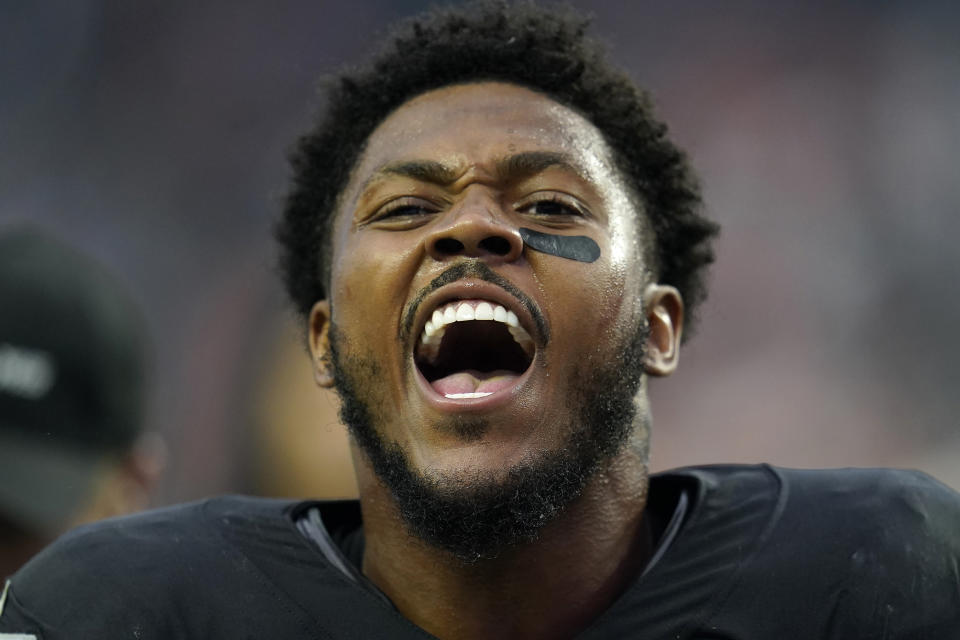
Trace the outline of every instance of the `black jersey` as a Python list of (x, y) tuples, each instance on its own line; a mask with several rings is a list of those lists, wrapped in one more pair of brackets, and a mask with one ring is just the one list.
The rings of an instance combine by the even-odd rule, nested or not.
[[(683, 494), (690, 501), (671, 541), (662, 538), (653, 563), (579, 638), (722, 639), (960, 639), (960, 496), (922, 473), (890, 470), (796, 470), (740, 465), (687, 468), (651, 477), (649, 510), (667, 521)], [(364, 584), (355, 568), (336, 564), (356, 562), (362, 542), (360, 514), (357, 502), (302, 502), (226, 497), (114, 519), (76, 529), (37, 556), (12, 578), (0, 603), (0, 640), (156, 639), (187, 638), (207, 639), (427, 638), (431, 636), (405, 619), (382, 595)], [(302, 530), (303, 515), (315, 506), (340, 558), (333, 558)]]

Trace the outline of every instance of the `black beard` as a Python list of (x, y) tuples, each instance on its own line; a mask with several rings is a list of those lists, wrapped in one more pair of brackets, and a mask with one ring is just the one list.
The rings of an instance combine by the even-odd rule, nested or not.
[[(396, 442), (385, 441), (375, 427), (371, 403), (358, 392), (382, 381), (376, 360), (342, 355), (340, 333), (332, 322), (330, 328), (330, 364), (341, 401), (340, 417), (368, 459), (381, 482), (391, 491), (400, 513), (412, 534), (468, 563), (495, 558), (505, 548), (536, 539), (540, 530), (581, 494), (590, 479), (624, 448), (637, 418), (634, 399), (642, 380), (644, 347), (648, 331), (644, 324), (622, 348), (613, 351), (621, 355), (597, 371), (576, 371), (570, 380), (589, 381), (570, 394), (580, 420), (565, 426), (566, 439), (563, 446), (516, 465), (501, 478), (442, 474), (425, 475), (412, 468), (404, 451)], [(473, 420), (461, 426), (455, 419), (448, 425), (466, 437), (484, 430), (482, 421)]]

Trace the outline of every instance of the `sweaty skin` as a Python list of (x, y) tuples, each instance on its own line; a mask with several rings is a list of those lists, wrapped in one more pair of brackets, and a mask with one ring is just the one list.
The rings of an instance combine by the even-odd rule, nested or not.
[[(537, 463), (568, 451), (571, 437), (586, 428), (578, 395), (585, 379), (614, 364), (641, 325), (649, 330), (644, 353), (645, 375), (667, 375), (675, 368), (682, 325), (682, 302), (676, 289), (653, 282), (638, 240), (638, 214), (600, 132), (579, 114), (539, 93), (515, 85), (487, 82), (444, 87), (413, 98), (387, 117), (370, 136), (343, 192), (333, 228), (329, 299), (317, 301), (310, 318), (310, 342), (318, 384), (333, 386), (330, 328), (335, 325), (338, 356), (370, 418), (373, 435), (402, 457), (409, 470), (444, 492), (458, 492), (467, 484), (496, 489)], [(569, 638), (606, 609), (639, 574), (650, 552), (644, 517), (649, 409), (645, 377), (629, 399), (635, 410), (628, 441), (589, 474), (578, 496), (541, 524), (537, 540), (500, 548), (500, 556), (469, 563), (409, 533), (394, 493), (355, 440), (353, 445), (366, 539), (362, 570), (407, 619), (439, 638)], [(512, 387), (483, 398), (451, 399), (436, 394), (415, 364), (416, 338), (434, 310), (450, 300), (485, 299), (512, 308), (535, 341), (534, 359)], [(523, 229), (591, 238), (601, 251), (591, 265), (534, 249), (520, 236)], [(542, 317), (543, 331), (529, 310), (500, 281), (519, 292)], [(463, 276), (434, 289), (432, 283), (460, 265)], [(475, 277), (481, 270), (495, 273), (496, 280)], [(472, 431), (457, 427), (462, 423), (482, 426)]]
[(587, 236), (568, 236), (541, 232), (521, 226), (519, 233), (526, 246), (534, 250), (548, 254), (581, 262), (592, 263), (600, 257), (600, 249), (596, 242)]

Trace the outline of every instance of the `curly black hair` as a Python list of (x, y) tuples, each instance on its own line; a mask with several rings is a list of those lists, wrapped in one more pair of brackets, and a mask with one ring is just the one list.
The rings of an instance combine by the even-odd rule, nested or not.
[(338, 198), (372, 131), (394, 110), (413, 97), (441, 87), (476, 81), (499, 81), (520, 85), (542, 93), (583, 115), (597, 127), (613, 151), (615, 161), (640, 203), (655, 237), (652, 265), (659, 282), (677, 287), (687, 308), (687, 330), (692, 329), (696, 308), (706, 296), (705, 273), (714, 256), (711, 241), (720, 228), (702, 216), (699, 186), (683, 154), (666, 136), (668, 128), (654, 117), (649, 96), (606, 60), (602, 46), (585, 34), (589, 20), (567, 8), (483, 0), (460, 6), (436, 9), (396, 25), (386, 47), (365, 66), (344, 71), (326, 82), (326, 104), (313, 129), (301, 138), (291, 158), (294, 180), (275, 232), (281, 247), (280, 266), (285, 284), (297, 311), (307, 316), (315, 302), (324, 297), (330, 269), (330, 228)]

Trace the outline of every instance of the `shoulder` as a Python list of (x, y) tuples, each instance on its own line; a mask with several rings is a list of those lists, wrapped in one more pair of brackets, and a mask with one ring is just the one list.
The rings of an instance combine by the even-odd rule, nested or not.
[(921, 559), (910, 556), (921, 547), (960, 550), (960, 494), (920, 471), (885, 469), (853, 469), (817, 470), (776, 469), (785, 489), (782, 527), (831, 537), (838, 546), (848, 546), (864, 553), (882, 551), (915, 562)]
[[(718, 617), (736, 628), (740, 615), (755, 624), (769, 617), (771, 625), (801, 625), (808, 637), (864, 638), (869, 637), (943, 638), (960, 631), (960, 586), (956, 569), (960, 561), (960, 495), (922, 472), (886, 469), (803, 470), (763, 467), (701, 470), (716, 483), (715, 494), (743, 475), (764, 475), (775, 484), (776, 501), (752, 555), (740, 566), (736, 589)], [(727, 497), (748, 497), (741, 490)]]
[(217, 589), (249, 578), (243, 574), (244, 557), (228, 539), (232, 529), (246, 530), (271, 523), (282, 526), (285, 511), (294, 505), (288, 502), (238, 497), (225, 497), (159, 509), (102, 521), (73, 529), (40, 553), (11, 578), (6, 611), (0, 621), (0, 630), (12, 616), (20, 616), (34, 621), (39, 628), (70, 629), (70, 637), (85, 637), (83, 629), (95, 629), (109, 621), (111, 628), (128, 623), (131, 637), (152, 637), (136, 629), (163, 629), (162, 619), (200, 594), (216, 593)]
[[(884, 585), (910, 599), (924, 597), (926, 605), (941, 600), (928, 589), (951, 588), (956, 598), (958, 589), (956, 568), (960, 559), (960, 495), (922, 472), (885, 469), (844, 469), (818, 472), (805, 470), (778, 470), (785, 479), (788, 493), (784, 511), (773, 542), (785, 546), (805, 541), (810, 542), (811, 555), (822, 562), (824, 567), (836, 567), (865, 584)], [(915, 606), (922, 608), (924, 604), (916, 601)]]
[[(836, 528), (851, 533), (868, 530), (879, 523), (892, 534), (907, 533), (939, 535), (953, 533), (960, 517), (960, 494), (922, 472), (910, 470), (870, 468), (820, 469), (792, 469), (763, 465), (742, 465), (733, 464), (683, 468), (653, 476), (652, 491), (659, 485), (686, 485), (692, 492), (697, 502), (715, 509), (728, 509), (752, 500), (772, 504), (771, 521), (788, 522), (803, 529), (813, 527), (820, 531)], [(957, 542), (955, 536), (946, 536), (948, 542)]]
[(78, 527), (65, 534), (30, 561), (16, 576), (15, 583), (27, 584), (59, 577), (67, 579), (78, 577), (78, 571), (84, 575), (96, 574), (104, 578), (131, 580), (135, 574), (132, 570), (146, 570), (167, 573), (175, 572), (181, 565), (212, 560), (205, 552), (209, 547), (221, 547), (224, 532), (232, 526), (281, 518), (289, 502), (233, 496), (228, 496), (167, 507), (109, 519)]

